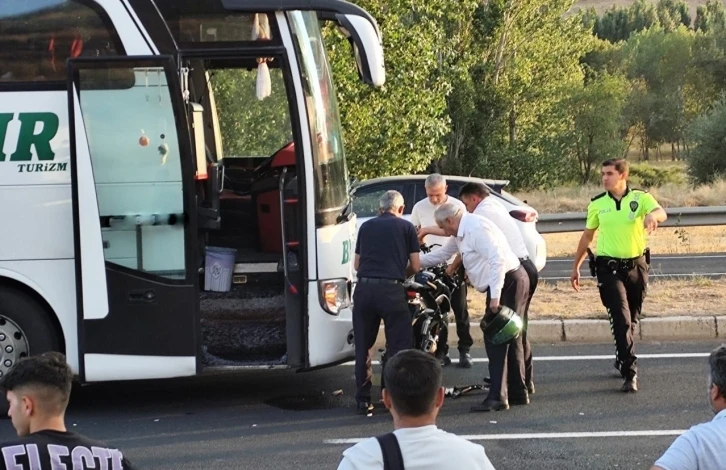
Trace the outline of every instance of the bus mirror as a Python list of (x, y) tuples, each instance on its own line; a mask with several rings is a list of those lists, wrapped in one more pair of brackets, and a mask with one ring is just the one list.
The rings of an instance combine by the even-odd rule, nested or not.
[(196, 164), (195, 180), (205, 180), (208, 178), (206, 157), (206, 148), (203, 121), (203, 108), (200, 104), (191, 102), (190, 104), (192, 109), (192, 118), (193, 138), (195, 146)]
[(381, 37), (376, 27), (367, 19), (361, 16), (349, 14), (335, 14), (336, 21), (341, 31), (348, 39), (352, 45), (359, 74), (364, 82), (380, 88), (385, 82), (384, 56)]

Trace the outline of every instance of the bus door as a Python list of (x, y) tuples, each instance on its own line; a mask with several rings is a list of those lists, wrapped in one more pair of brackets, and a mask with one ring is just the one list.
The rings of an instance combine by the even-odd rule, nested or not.
[(194, 249), (196, 242), (193, 184), (194, 168), (178, 76), (171, 56), (69, 60), (69, 111), (77, 298), (80, 378), (83, 382), (172, 377), (195, 375), (198, 371), (198, 279)]

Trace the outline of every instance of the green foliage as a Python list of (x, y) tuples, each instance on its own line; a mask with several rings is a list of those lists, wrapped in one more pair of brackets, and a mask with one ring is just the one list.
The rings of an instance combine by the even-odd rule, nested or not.
[(707, 4), (698, 6), (696, 18), (694, 22), (694, 29), (698, 31), (707, 32), (718, 30), (723, 30), (726, 26), (726, 12), (722, 0), (708, 0)]
[(218, 113), (223, 146), (223, 155), (227, 157), (266, 157), (271, 155), (293, 139), (288, 102), (281, 70), (271, 68), (270, 73), (272, 94), (260, 102), (256, 97), (256, 88), (257, 70), (231, 69), (217, 70), (213, 72), (210, 81), (214, 95)]
[(648, 188), (662, 186), (668, 184), (675, 184), (679, 185), (685, 183), (687, 179), (683, 172), (682, 168), (677, 166), (665, 167), (657, 167), (646, 164), (631, 164), (629, 179), (634, 187)]
[[(726, 92), (726, 11), (721, 1), (709, 0), (692, 19), (684, 0), (638, 0), (626, 7), (613, 7), (600, 16), (592, 8), (570, 16), (575, 0), (445, 0), (405, 1), (359, 0), (359, 4), (374, 16), (381, 27), (386, 59), (387, 84), (379, 90), (360, 83), (348, 42), (331, 26), (324, 30), (342, 115), (345, 148), (351, 175), (362, 180), (378, 176), (433, 171), (509, 179), (513, 190), (592, 181), (601, 160), (639, 150), (643, 160), (659, 158), (661, 147), (670, 145), (673, 159), (686, 159), (695, 181), (707, 181), (726, 169), (723, 143), (726, 139), (726, 101), (719, 100)], [(220, 71), (211, 79), (218, 105), (226, 155), (269, 155), (292, 138), (281, 76), (272, 70), (273, 95), (260, 103), (254, 96), (256, 71)], [(636, 184), (648, 187), (686, 178), (675, 170), (634, 166), (631, 175)]]
[(710, 183), (726, 174), (726, 96), (716, 102), (711, 111), (697, 118), (689, 128), (690, 140), (694, 143), (688, 160), (690, 172), (696, 183)]
[(592, 30), (599, 38), (612, 42), (627, 41), (633, 33), (640, 32), (658, 26), (668, 32), (673, 31), (682, 26), (689, 27), (691, 22), (688, 6), (683, 0), (659, 0), (657, 4), (647, 0), (637, 0), (627, 7), (613, 6), (603, 14), (601, 18), (593, 19), (592, 12), (583, 15), (583, 22), (592, 25)]
[(627, 115), (626, 120), (639, 131), (639, 135), (645, 158), (649, 159), (649, 150), (663, 143), (674, 144), (681, 141), (686, 124), (686, 114), (685, 91), (689, 75), (683, 72), (690, 69), (692, 61), (692, 47), (694, 34), (681, 25), (679, 28), (669, 33), (659, 26), (632, 35), (625, 47), (624, 51), (627, 58), (624, 65), (628, 75), (637, 85)]
[(626, 146), (621, 136), (623, 111), (629, 90), (627, 79), (620, 75), (611, 75), (603, 73), (596, 76), (584, 86), (579, 86), (569, 92), (568, 98), (562, 101), (562, 112), (571, 120), (571, 124), (561, 135), (563, 160), (577, 162), (580, 182), (587, 183), (592, 179), (593, 171), (601, 161), (622, 156)]
[(452, 124), (448, 155), (439, 163), (445, 172), (455, 171), (494, 178), (508, 178), (514, 188), (528, 188), (545, 184), (568, 174), (568, 163), (557, 160), (557, 134), (566, 128), (567, 121), (554, 113), (564, 88), (582, 83), (585, 75), (579, 61), (595, 39), (578, 18), (565, 18), (564, 14), (573, 4), (573, 0), (524, 0), (520, 2), (494, 0), (478, 6), (474, 16), (474, 46), (480, 57), (480, 62), (470, 67), (468, 76), (455, 87), (449, 100), (449, 107)]
[(474, 3), (465, 1), (454, 3), (444, 0), (431, 0), (413, 5), (409, 1), (397, 0), (384, 2), (365, 0), (356, 3), (371, 13), (381, 25), (386, 62), (387, 83), (382, 90), (373, 90), (359, 81), (352, 59), (350, 47), (341, 36), (331, 30), (326, 30), (326, 38), (341, 106), (345, 143), (351, 174), (361, 179), (385, 175), (413, 173), (425, 170), (433, 158), (440, 158), (445, 152), (445, 137), (450, 128), (446, 98), (457, 75), (457, 62), (453, 60), (466, 32), (464, 28), (458, 28), (459, 21), (464, 25)]

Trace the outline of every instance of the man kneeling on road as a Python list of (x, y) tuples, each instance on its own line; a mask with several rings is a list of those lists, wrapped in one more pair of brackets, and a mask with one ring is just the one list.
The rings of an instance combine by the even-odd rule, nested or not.
[[(451, 239), (441, 248), (421, 256), (420, 263), (423, 268), (441, 264), (459, 251), (468, 277), (474, 287), (480, 292), (487, 292), (488, 309), (498, 313), (502, 304), (517, 312), (524, 312), (529, 294), (529, 279), (519, 260), (510, 247), (504, 234), (495, 224), (480, 215), (472, 214), (452, 204), (443, 204), (435, 212), (436, 223)], [(521, 335), (508, 343), (496, 345), (487, 340), (485, 334), (485, 346), (489, 360), (490, 388), (487, 398), (482, 404), (473, 407), (471, 411), (495, 411), (508, 409), (510, 405), (529, 405), (529, 397), (525, 382), (524, 355)]]
[(344, 451), (338, 470), (379, 470), (383, 469), (400, 470), (432, 470), (447, 469), (494, 470), (482, 446), (437, 428), (436, 419), (444, 400), (444, 389), (442, 385), (442, 369), (440, 363), (430, 355), (418, 350), (409, 349), (399, 352), (390, 359), (384, 372), (386, 387), (382, 392), (384, 404), (392, 413), (395, 431), (386, 435), (368, 439)]
[(0, 462), (0, 470), (47, 470), (64, 468), (77, 470), (94, 469), (123, 470), (133, 468), (120, 450), (66, 430), (65, 423), (65, 413), (70, 397), (73, 374), (63, 354), (55, 352), (50, 352), (21, 359), (1, 381), (9, 403), (9, 415), (20, 439), (0, 444), (3, 458)]

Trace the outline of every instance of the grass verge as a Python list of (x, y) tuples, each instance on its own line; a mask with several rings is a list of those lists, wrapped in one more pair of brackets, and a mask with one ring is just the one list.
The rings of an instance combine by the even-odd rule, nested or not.
[[(592, 197), (603, 192), (602, 186), (593, 184), (579, 186), (554, 188), (545, 190), (512, 193), (521, 200), (525, 201), (540, 213), (585, 212)], [(726, 205), (726, 180), (720, 180), (708, 185), (702, 185), (694, 188), (687, 185), (670, 183), (662, 186), (649, 188), (649, 191), (663, 207), (693, 207)]]
[[(688, 315), (726, 315), (726, 279), (696, 278), (685, 280), (652, 280), (649, 284), (647, 296), (643, 305), (642, 318)], [(531, 303), (529, 315), (531, 319), (608, 319), (605, 310), (601, 303), (595, 279), (586, 278), (581, 281), (582, 286), (580, 292), (575, 292), (567, 281), (559, 282), (540, 282)], [(469, 313), (473, 323), (477, 324), (483, 315), (486, 299), (485, 295), (470, 288), (468, 296)]]

